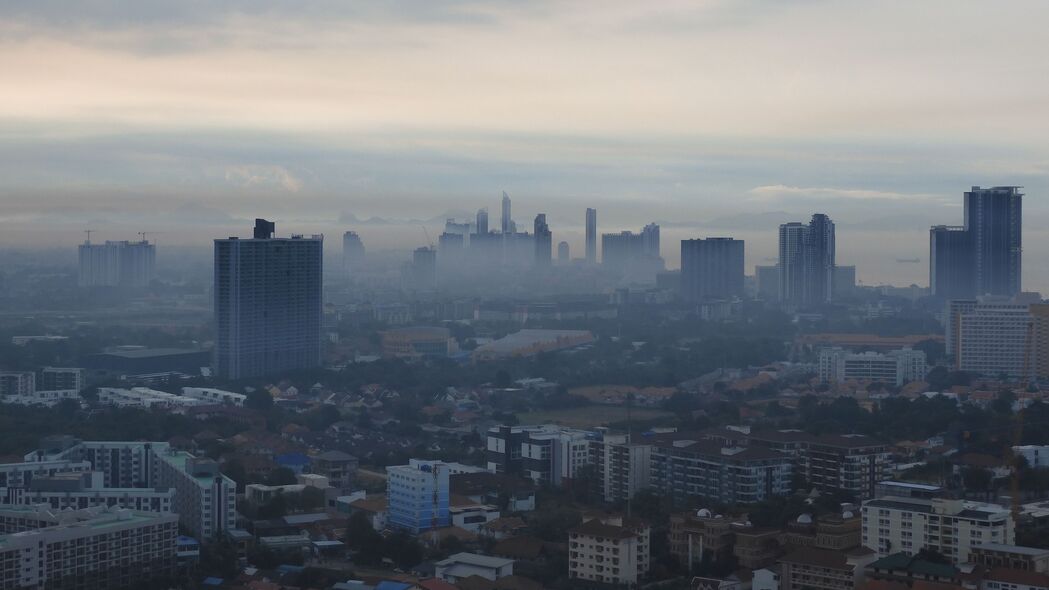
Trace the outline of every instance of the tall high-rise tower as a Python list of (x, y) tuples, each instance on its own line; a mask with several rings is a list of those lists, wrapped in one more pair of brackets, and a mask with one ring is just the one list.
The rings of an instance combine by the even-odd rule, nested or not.
[(83, 287), (146, 287), (153, 281), (155, 270), (155, 245), (143, 240), (138, 242), (120, 241), (107, 241), (103, 244), (83, 243), (78, 247), (78, 259), (79, 265), (78, 284)]
[(216, 239), (214, 243), (214, 305), (216, 325), (214, 361), (215, 374), (227, 379), (237, 379), (284, 373), (293, 370), (319, 366), (321, 361), (320, 327), (322, 312), (322, 260), (323, 240), (322, 236), (274, 238), (275, 224), (257, 218), (253, 239)]
[(475, 233), (481, 235), (487, 234), (489, 230), (488, 228), (489, 222), (488, 212), (487, 208), (480, 208), (477, 212), (476, 216)]
[(513, 232), (511, 212), (511, 201), (509, 196), (504, 190), (502, 194), (501, 213), (501, 232), (504, 234), (509, 234)]
[(965, 226), (971, 236), (974, 280), (977, 295), (995, 295), (1014, 296), (1021, 291), (1021, 258), (1022, 194), (1017, 186), (1003, 186), (988, 188), (974, 187), (964, 194), (964, 206)]
[(346, 231), (343, 236), (343, 268), (347, 270), (352, 270), (358, 268), (360, 264), (364, 261), (366, 250), (360, 237), (355, 231)]
[(597, 263), (597, 211), (593, 208), (587, 208), (585, 220), (585, 254), (586, 262), (592, 265)]
[(833, 221), (824, 214), (814, 214), (808, 225), (797, 222), (782, 224), (779, 229), (779, 254), (780, 300), (789, 306), (820, 305), (833, 299), (835, 260), (835, 227)]
[(534, 224), (535, 256), (535, 263), (539, 266), (547, 266), (551, 263), (552, 255), (552, 234), (547, 223), (545, 214), (540, 213), (535, 217)]
[(731, 238), (686, 239), (681, 241), (681, 288), (684, 299), (691, 301), (699, 301), (713, 299), (727, 299), (744, 296), (744, 241)]
[(805, 284), (805, 246), (808, 227), (800, 222), (785, 223), (779, 226), (779, 300), (789, 305), (800, 305), (804, 302)]
[(929, 266), (931, 295), (941, 300), (960, 299), (969, 299), (975, 297), (975, 284), (973, 276), (973, 257), (971, 235), (964, 227), (939, 225), (930, 228), (930, 247)]

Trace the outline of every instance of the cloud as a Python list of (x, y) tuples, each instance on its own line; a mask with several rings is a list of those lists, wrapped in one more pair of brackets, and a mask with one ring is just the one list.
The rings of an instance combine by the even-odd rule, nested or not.
[(239, 165), (225, 167), (225, 179), (236, 185), (247, 188), (280, 188), (288, 192), (297, 193), (302, 189), (302, 181), (281, 165)]
[(866, 201), (875, 200), (904, 201), (925, 200), (946, 200), (942, 195), (922, 193), (908, 193), (880, 190), (848, 188), (788, 186), (781, 184), (754, 187), (748, 192), (753, 196), (761, 200), (776, 200), (791, 199), (800, 197), (817, 200), (862, 200)]

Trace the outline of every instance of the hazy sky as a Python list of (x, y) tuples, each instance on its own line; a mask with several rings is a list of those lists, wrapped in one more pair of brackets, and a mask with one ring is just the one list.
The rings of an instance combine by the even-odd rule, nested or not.
[[(748, 265), (774, 256), (776, 224), (824, 211), (838, 222), (839, 262), (856, 263), (865, 282), (926, 283), (927, 225), (961, 222), (961, 193), (971, 185), (1022, 184), (1025, 190), (1025, 287), (1049, 290), (1049, 263), (1038, 256), (1049, 244), (1049, 84), (1049, 2), (671, 1), (518, 2), (190, 0), (175, 2), (0, 0), (0, 244), (74, 244), (89, 227), (102, 239), (132, 238), (137, 231), (165, 230), (160, 243), (206, 243), (210, 237), (248, 233), (253, 216), (274, 217), (281, 232), (361, 230), (372, 247), (422, 244), (421, 232), (355, 222), (370, 217), (425, 220), (488, 206), (496, 219), (500, 191), (513, 195), (517, 222), (529, 226), (536, 211), (548, 212), (555, 240), (568, 239), (579, 253), (583, 209), (596, 205), (602, 230), (632, 229), (652, 220), (663, 222), (669, 238), (738, 235), (748, 240)], [(664, 238), (664, 254), (676, 265), (675, 244)], [(900, 258), (919, 257), (920, 264), (895, 263)]]

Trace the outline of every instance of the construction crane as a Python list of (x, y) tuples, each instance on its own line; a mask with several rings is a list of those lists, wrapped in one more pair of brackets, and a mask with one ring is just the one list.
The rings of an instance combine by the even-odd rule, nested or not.
[(424, 232), (427, 242), (431, 250), (435, 249), (435, 245), (426, 227), (424, 226), (420, 226)]
[(151, 235), (155, 235), (163, 233), (164, 232), (154, 231), (151, 231), (147, 232), (137, 232), (144, 242), (148, 242), (148, 236)]
[(88, 229), (83, 231), (86, 235), (86, 242), (84, 243), (90, 244), (90, 240), (92, 232), (93, 233), (97, 231), (92, 229)]

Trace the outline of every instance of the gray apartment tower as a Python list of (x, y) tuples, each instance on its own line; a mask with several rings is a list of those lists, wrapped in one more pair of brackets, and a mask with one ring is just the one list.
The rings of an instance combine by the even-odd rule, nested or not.
[(1022, 217), (1022, 194), (1017, 186), (1003, 186), (988, 188), (973, 186), (970, 191), (964, 193), (964, 226), (935, 226), (930, 229), (930, 286), (932, 295), (941, 299), (968, 298), (985, 295), (1014, 296), (1021, 291)]
[(322, 262), (323, 240), (322, 236), (274, 238), (275, 224), (262, 219), (256, 219), (253, 239), (216, 239), (214, 243), (214, 305), (216, 324), (214, 363), (215, 374), (228, 379), (248, 378), (319, 366), (321, 362), (320, 328), (322, 313)]
[(585, 220), (585, 257), (587, 263), (593, 265), (597, 263), (597, 211), (593, 208), (587, 208)]
[(779, 259), (780, 301), (790, 307), (819, 305), (832, 300), (834, 288), (835, 252), (835, 225), (825, 214), (814, 214), (808, 225), (797, 222), (782, 224), (779, 229)]
[(343, 236), (343, 268), (349, 270), (358, 269), (365, 259), (366, 251), (360, 236), (354, 231), (346, 231)]
[(109, 241), (99, 244), (86, 241), (78, 247), (78, 284), (83, 287), (146, 287), (153, 281), (155, 269), (155, 245), (143, 240), (138, 242), (120, 241)]
[(744, 241), (725, 237), (704, 239), (690, 239), (681, 241), (681, 287), (683, 299), (690, 301), (700, 301), (744, 297)]
[(535, 217), (534, 226), (535, 265), (539, 266), (549, 266), (552, 259), (552, 234), (547, 223), (545, 214), (540, 213)]

